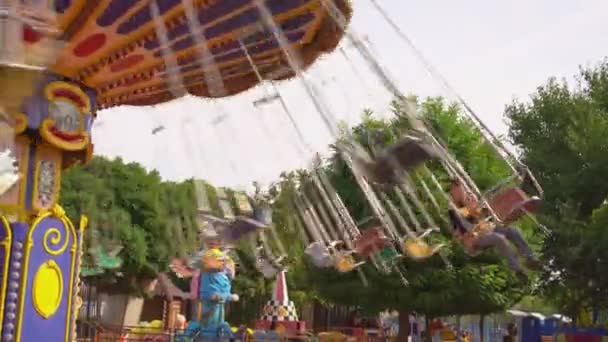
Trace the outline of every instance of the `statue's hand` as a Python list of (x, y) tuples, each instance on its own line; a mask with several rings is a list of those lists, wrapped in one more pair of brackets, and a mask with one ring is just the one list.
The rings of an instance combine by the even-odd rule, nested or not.
[(230, 296), (229, 294), (228, 300), (234, 302), (240, 301), (239, 300), (239, 296), (236, 294), (231, 294)]
[(170, 269), (177, 275), (181, 278), (190, 278), (193, 276), (194, 272), (190, 267), (186, 266), (182, 259), (173, 259), (170, 265)]

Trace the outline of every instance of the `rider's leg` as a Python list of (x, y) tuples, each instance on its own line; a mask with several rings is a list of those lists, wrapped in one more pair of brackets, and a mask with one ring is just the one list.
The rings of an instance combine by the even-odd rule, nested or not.
[(525, 257), (528, 263), (532, 266), (538, 266), (538, 261), (533, 252), (525, 240), (519, 229), (513, 227), (503, 226), (497, 226), (494, 230), (495, 233), (502, 235), (515, 246), (520, 254)]
[(509, 267), (512, 270), (519, 276), (523, 278), (525, 272), (518, 259), (517, 253), (512, 249), (507, 240), (506, 237), (501, 234), (495, 233), (487, 233), (476, 237), (473, 247), (480, 251), (488, 248), (492, 248), (499, 254), (506, 259)]

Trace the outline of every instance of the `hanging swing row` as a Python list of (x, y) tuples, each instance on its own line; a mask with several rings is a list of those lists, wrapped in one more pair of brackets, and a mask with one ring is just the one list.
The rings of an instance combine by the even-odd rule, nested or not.
[[(302, 70), (303, 63), (280, 29), (263, 0), (254, 0), (262, 21), (237, 37), (238, 45), (262, 87), (264, 96), (252, 104), (259, 109), (276, 102), (288, 119), (296, 137), (294, 145), (301, 156), (313, 151), (284, 99), (267, 75), (263, 75), (244, 42), (249, 35), (268, 30), (281, 49), (289, 67), (295, 74), (332, 137), (338, 141), (338, 153), (349, 168), (374, 215), (362, 222), (356, 223), (329, 180), (317, 155), (307, 180), (302, 181), (292, 203), (295, 210), (295, 223), (304, 228), (303, 237), (309, 242), (305, 252), (317, 267), (334, 269), (340, 272), (356, 271), (365, 279), (361, 266), (369, 261), (380, 271), (386, 273), (395, 272), (407, 283), (401, 261), (405, 256), (415, 260), (424, 260), (439, 254), (449, 268), (444, 243), (427, 243), (433, 239), (432, 234), (447, 226), (472, 256), (488, 248), (493, 248), (502, 253), (516, 273), (523, 277), (524, 271), (517, 261), (517, 255), (509, 252), (508, 243), (514, 244), (527, 259), (530, 266), (537, 262), (517, 229), (507, 226), (522, 217), (533, 213), (539, 206), (543, 193), (530, 171), (512, 155), (463, 100), (460, 96), (456, 95), (486, 141), (513, 171), (513, 175), (488, 189), (480, 190), (465, 168), (449, 150), (447, 145), (425, 121), (415, 102), (403, 96), (396, 84), (353, 30), (347, 27), (347, 20), (332, 0), (320, 0), (323, 6), (384, 86), (404, 106), (400, 117), (410, 124), (406, 132), (397, 132), (400, 136), (394, 144), (378, 150), (376, 141), (367, 141), (371, 151), (364, 149), (350, 133), (345, 137), (340, 135), (336, 119)], [(253, 247), (258, 261), (258, 267), (268, 278), (285, 268), (288, 256), (271, 222), (255, 214), (255, 208), (239, 207), (240, 216), (229, 215), (219, 219), (206, 213), (205, 220), (212, 225), (230, 227), (227, 231), (250, 230), (260, 231), (259, 240)], [(205, 72), (205, 79), (211, 94), (226, 94), (221, 75), (194, 17), (188, 16), (190, 28), (200, 44), (196, 44)], [(371, 0), (377, 10), (424, 63), (431, 74), (452, 90), (375, 0)], [(181, 81), (172, 76), (172, 61), (167, 61), (167, 73), (173, 89), (178, 89)], [(450, 180), (448, 191), (441, 185), (446, 177)], [(162, 40), (166, 33), (157, 26), (157, 32)], [(242, 236), (229, 236), (234, 242)], [(270, 245), (266, 233), (275, 242)], [(274, 256), (272, 244), (280, 256)]]

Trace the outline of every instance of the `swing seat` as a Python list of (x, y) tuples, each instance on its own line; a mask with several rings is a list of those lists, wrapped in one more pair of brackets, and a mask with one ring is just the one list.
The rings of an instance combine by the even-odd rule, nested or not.
[(280, 268), (282, 269), (286, 267), (286, 265), (284, 265), (284, 262), (288, 262), (288, 258), (286, 255), (282, 255), (272, 260), (272, 263), (275, 267)]
[(271, 279), (277, 275), (275, 274), (278, 274), (280, 270), (275, 267), (265, 260), (258, 260), (256, 263), (256, 269), (267, 279)]
[(165, 126), (164, 125), (160, 125), (156, 127), (151, 131), (152, 135), (155, 135), (165, 130)]
[(330, 249), (334, 249), (342, 247), (345, 244), (344, 241), (339, 240), (335, 240), (330, 242), (329, 241), (328, 248)]
[[(394, 145), (386, 149), (381, 155), (376, 158), (373, 168), (374, 177), (377, 182), (383, 184), (393, 184), (398, 182), (398, 176), (401, 171), (408, 171), (430, 160), (440, 159), (441, 156), (438, 150), (431, 145), (418, 138), (411, 136), (407, 136)], [(401, 170), (394, 170), (397, 166)]]
[(385, 247), (379, 251), (378, 256), (381, 262), (381, 265), (386, 268), (390, 273), (390, 268), (398, 261), (404, 258), (404, 256), (397, 251), (393, 246), (387, 246), (389, 247)]
[(272, 224), (272, 208), (268, 206), (258, 206), (260, 207), (255, 207), (253, 210), (253, 216), (257, 221), (262, 223), (263, 224), (268, 226)]
[(349, 255), (340, 255), (336, 257), (335, 264), (335, 268), (341, 273), (346, 273), (350, 272), (364, 264), (364, 262), (359, 262), (357, 263), (353, 257)]
[(541, 203), (541, 199), (536, 196), (529, 197), (520, 187), (511, 187), (497, 193), (488, 200), (488, 203), (500, 221), (505, 224), (508, 224), (516, 221), (527, 213), (533, 213), (537, 211)]
[[(317, 241), (308, 245), (305, 250), (304, 253), (310, 257), (313, 263), (316, 267), (323, 268), (335, 267), (338, 268), (337, 263), (338, 259), (334, 258), (331, 253), (329, 248), (321, 242)], [(346, 257), (350, 257), (351, 253), (343, 254)]]
[(253, 106), (257, 108), (274, 102), (280, 98), (280, 95), (278, 94), (272, 94), (265, 96), (254, 101), (252, 102)]
[(227, 200), (219, 200), (218, 203), (224, 218), (230, 220), (235, 218), (234, 212), (232, 211), (232, 207), (229, 201)]
[(219, 207), (223, 217), (224, 218), (229, 220), (234, 219), (235, 216), (233, 211), (231, 202), (226, 193), (223, 189), (219, 188), (217, 189), (216, 190), (216, 194)]
[(254, 215), (254, 209), (251, 204), (246, 194), (240, 193), (235, 193), (234, 195), (234, 199), (236, 203), (238, 210), (238, 214), (242, 216), (246, 216), (250, 217), (250, 216)]
[(256, 261), (256, 267), (264, 276), (264, 277), (269, 279), (274, 277), (275, 275), (284, 270), (288, 267), (282, 263), (286, 262), (287, 256), (282, 256), (274, 258), (270, 258), (264, 255), (259, 254)]
[(436, 254), (439, 250), (445, 246), (445, 244), (431, 245), (420, 239), (407, 238), (402, 244), (403, 250), (407, 253), (410, 258), (417, 260), (423, 260), (431, 257)]
[(262, 223), (247, 217), (239, 216), (230, 221), (217, 218), (209, 215), (205, 215), (204, 219), (218, 227), (220, 231), (220, 236), (223, 241), (227, 243), (231, 243), (236, 242), (248, 235), (259, 231), (268, 228), (267, 226)]
[(368, 229), (362, 231), (361, 235), (354, 241), (354, 249), (356, 253), (364, 257), (368, 257), (373, 254), (382, 249), (391, 245), (391, 241), (387, 238), (382, 229), (377, 227)]

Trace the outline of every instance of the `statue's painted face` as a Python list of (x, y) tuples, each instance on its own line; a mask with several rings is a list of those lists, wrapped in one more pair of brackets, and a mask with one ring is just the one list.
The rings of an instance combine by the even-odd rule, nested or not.
[(224, 259), (221, 253), (222, 252), (215, 248), (211, 248), (203, 255), (202, 260), (202, 265), (203, 271), (210, 272), (219, 271), (223, 270), (224, 266)]
[(222, 247), (222, 244), (220, 240), (218, 239), (210, 239), (206, 241), (206, 244), (209, 249), (220, 248)]

